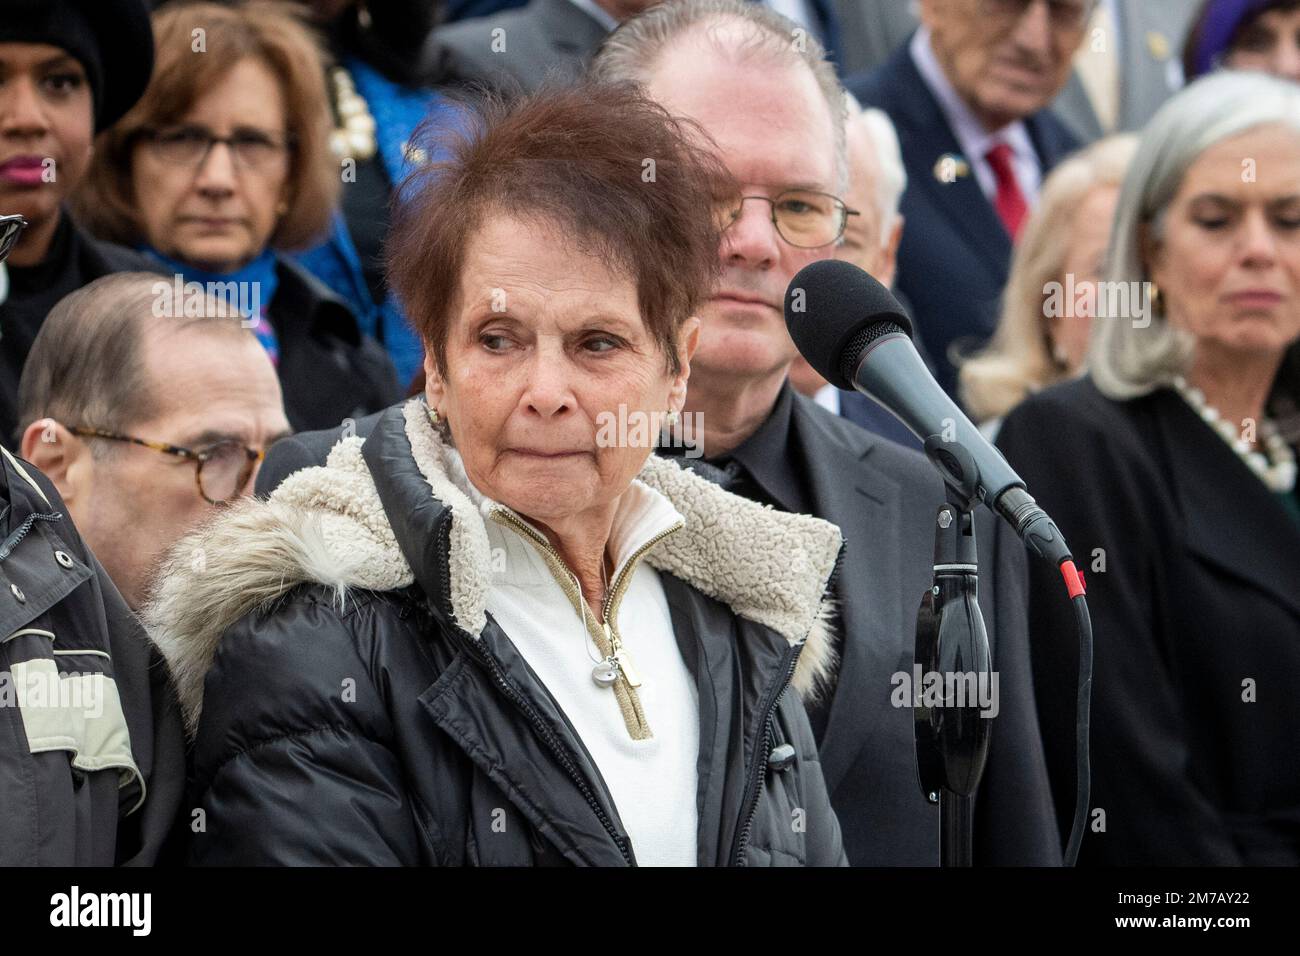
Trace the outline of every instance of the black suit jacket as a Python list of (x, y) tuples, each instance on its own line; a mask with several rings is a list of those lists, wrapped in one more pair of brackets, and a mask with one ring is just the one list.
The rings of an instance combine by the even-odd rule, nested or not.
[[(841, 662), (827, 726), (819, 745), (826, 782), (842, 830), (846, 852), (853, 865), (939, 865), (939, 813), (920, 793), (914, 754), (912, 710), (891, 705), (894, 673), (911, 672), (917, 608), (932, 579), (933, 520), (945, 496), (936, 472), (919, 454), (869, 433), (796, 394), (787, 443), (792, 454), (796, 441), (809, 463), (808, 485), (815, 514), (840, 526), (846, 541), (837, 587), (843, 641)], [(986, 772), (976, 800), (975, 862), (986, 865), (1059, 865), (1061, 858), (1033, 696), (1026, 622), (1024, 549), (1005, 526), (983, 511), (976, 520), (981, 560), (979, 592), (999, 680), (1000, 713), (996, 719)], [(272, 448), (257, 479), (256, 492), (264, 495), (295, 469), (321, 463), (342, 429), (286, 437)], [(378, 415), (357, 421), (354, 434), (367, 435)]]
[(865, 430), (920, 452), (922, 444), (910, 430), (896, 417), (876, 401), (856, 391), (839, 390), (840, 414)]
[[(1166, 388), (1134, 401), (1112, 402), (1087, 379), (1060, 385), (1028, 399), (1006, 418), (997, 441), (1039, 501), (1059, 525), (1086, 576), (1094, 636), (1091, 807), (1104, 811), (1104, 831), (1087, 831), (1079, 861), (1097, 864), (1300, 864), (1300, 693), (1300, 526), (1218, 435), (1174, 392)], [(1072, 726), (1078, 649), (1070, 609), (1052, 569), (1035, 568), (1031, 607), (1036, 688), (1059, 819), (1065, 828), (1074, 786), (1074, 749), (1067, 728)]]
[[(790, 450), (802, 448), (813, 513), (840, 526), (846, 541), (837, 583), (842, 655), (825, 735), (819, 742), (824, 774), (843, 833), (846, 851), (853, 865), (937, 865), (939, 861), (939, 813), (920, 792), (914, 753), (913, 711), (891, 705), (892, 675), (912, 670), (917, 609), (933, 578), (933, 522), (945, 495), (936, 471), (920, 454), (864, 430), (797, 394), (791, 420)], [(976, 801), (974, 858), (977, 865), (1057, 865), (1061, 862), (1032, 687), (1026, 612), (1024, 548), (1007, 527), (982, 508), (976, 519), (980, 557), (979, 596), (999, 680), (999, 703), (986, 770)]]
[[(916, 325), (929, 348), (940, 384), (951, 394), (956, 395), (956, 370), (952, 352), (955, 347), (965, 353), (983, 345), (996, 329), (1001, 296), (1009, 274), (1012, 243), (992, 204), (983, 194), (972, 172), (947, 183), (936, 174), (941, 157), (960, 154), (960, 147), (936, 99), (910, 56), (910, 41), (899, 48), (879, 71), (848, 80), (848, 87), (864, 105), (880, 108), (890, 116), (897, 129), (909, 183), (900, 205), (907, 224), (899, 247), (896, 284), (909, 300)], [(1045, 173), (1079, 144), (1065, 126), (1048, 111), (1039, 112), (1024, 121)]]
[(297, 264), (282, 257), (277, 260), (278, 285), (268, 311), (278, 339), (280, 355), (278, 371), (288, 421), (295, 430), (323, 428), (386, 408), (403, 396), (392, 361), (379, 343), (363, 333), (350, 307), (318, 279)]

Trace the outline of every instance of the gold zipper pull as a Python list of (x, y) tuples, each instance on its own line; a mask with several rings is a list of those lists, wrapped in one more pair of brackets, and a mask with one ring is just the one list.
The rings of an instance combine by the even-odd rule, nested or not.
[(637, 688), (641, 686), (641, 681), (628, 653), (622, 645), (621, 639), (607, 617), (603, 623), (605, 635), (610, 647), (610, 657), (617, 665), (622, 674), (632, 688)]
[(631, 687), (636, 688), (641, 687), (641, 681), (637, 673), (632, 664), (630, 656), (626, 650), (621, 647), (614, 653), (614, 659), (617, 663), (621, 672)]

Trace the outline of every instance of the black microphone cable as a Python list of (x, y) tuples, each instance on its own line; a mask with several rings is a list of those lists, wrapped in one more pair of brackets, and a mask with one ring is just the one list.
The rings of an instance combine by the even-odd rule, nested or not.
[[(1079, 652), (1076, 715), (1076, 796), (1074, 816), (1064, 858), (1066, 865), (1076, 866), (1087, 820), (1090, 796), (1090, 702), (1093, 671), (1093, 636), (1083, 580), (1058, 528), (1042, 508), (1037, 505), (1006, 460), (987, 443), (960, 410), (942, 393), (911, 345), (911, 322), (891, 292), (860, 268), (842, 260), (820, 260), (805, 267), (792, 280), (786, 292), (785, 317), (791, 335), (803, 357), (828, 381), (841, 388), (861, 390), (877, 400), (926, 444), (927, 455), (952, 489), (962, 490), (972, 485), (969, 468), (976, 468), (978, 498), (1012, 525), (1029, 550), (1059, 569), (1074, 611)], [(969, 436), (973, 453), (960, 457), (944, 452), (942, 437), (926, 435), (941, 418), (957, 428), (958, 438)], [(858, 380), (868, 352), (875, 353), (876, 371), (889, 370), (877, 382), (881, 395), (867, 391)], [(910, 377), (928, 381), (934, 393), (913, 392)]]

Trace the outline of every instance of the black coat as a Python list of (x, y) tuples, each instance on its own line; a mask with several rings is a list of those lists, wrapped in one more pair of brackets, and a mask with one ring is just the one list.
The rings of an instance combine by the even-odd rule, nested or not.
[(19, 424), (17, 402), (19, 385), (24, 364), (48, 312), (64, 296), (105, 275), (124, 271), (161, 272), (160, 267), (153, 261), (127, 248), (95, 239), (80, 229), (64, 212), (45, 260), (34, 266), (20, 268), (8, 263), (4, 266), (9, 272), (10, 288), (8, 296), (0, 306), (0, 443), (16, 451), (20, 444), (14, 433)]
[[(1041, 505), (1055, 518), (1086, 577), (1095, 644), (1092, 698), (1092, 807), (1105, 811), (1105, 830), (1086, 833), (1080, 862), (1126, 865), (1300, 863), (1300, 693), (1300, 526), (1218, 435), (1171, 389), (1123, 402), (1109, 400), (1087, 379), (1052, 388), (1027, 400), (1006, 418), (997, 441)], [(1067, 828), (1074, 787), (1073, 714), (1078, 655), (1072, 613), (1053, 571), (1035, 567), (1032, 609), (1036, 685), (1059, 821)]]
[(181, 718), (164, 662), (92, 553), (84, 545), (52, 483), (32, 466), (0, 451), (0, 536), (0, 799), (0, 866), (58, 866), (151, 865), (159, 859), (181, 802), (185, 773)]
[[(806, 468), (810, 513), (838, 525), (845, 536), (845, 551), (836, 587), (843, 647), (825, 732), (818, 742), (827, 785), (843, 831), (846, 850), (854, 866), (923, 866), (939, 864), (939, 812), (920, 792), (915, 758), (913, 711), (892, 705), (893, 674), (911, 671), (920, 598), (933, 582), (934, 518), (946, 496), (936, 470), (919, 454), (864, 430), (796, 393), (783, 453)], [(1000, 710), (994, 721), (989, 758), (975, 803), (974, 858), (976, 865), (1060, 865), (1061, 859), (1032, 687), (1027, 626), (1024, 547), (1005, 524), (982, 508), (975, 514), (980, 567), (978, 593), (999, 681)]]
[(337, 426), (386, 407), (402, 396), (395, 369), (382, 346), (363, 332), (348, 305), (301, 267), (280, 256), (277, 261), (277, 288), (267, 311), (279, 343), (279, 376), (287, 418), (295, 430), (319, 429)]
[[(328, 467), (299, 472), (267, 502), (251, 499), (177, 549), (181, 559), (166, 572), (149, 620), (178, 674), (188, 714), (195, 722), (192, 805), (202, 810), (207, 828), (193, 839), (189, 858), (196, 863), (334, 864), (626, 865), (635, 861), (630, 841), (594, 762), (561, 709), (493, 618), (467, 598), (464, 539), (478, 512), (460, 505), (427, 442), (433, 441), (422, 399), (380, 415), (363, 447), (358, 438), (336, 447)], [(705, 528), (688, 514), (684, 531), (717, 556), (744, 552), (751, 539), (728, 529), (735, 508), (758, 543), (782, 526), (792, 534), (778, 561), (757, 555), (780, 569), (755, 588), (748, 617), (684, 578), (713, 573), (699, 553), (676, 574), (655, 555), (680, 651), (696, 682), (699, 700), (698, 862), (702, 865), (833, 865), (846, 862), (806, 715), (791, 686), (805, 687), (823, 592), (839, 549), (839, 533), (824, 523), (773, 515), (667, 463), (654, 461), (716, 520)], [(806, 644), (759, 622), (768, 601), (788, 602), (809, 596)], [(771, 754), (786, 743), (794, 747), (793, 763), (769, 766)], [(312, 537), (315, 526), (332, 536), (334, 547)], [(354, 583), (341, 600), (330, 584)], [(208, 556), (199, 570), (187, 555)], [(353, 698), (340, 691), (352, 680)]]
[[(835, 581), (842, 649), (826, 730), (818, 742), (826, 780), (851, 864), (865, 866), (937, 866), (939, 862), (939, 812), (920, 792), (914, 752), (912, 711), (891, 705), (892, 675), (911, 671), (916, 619), (922, 593), (932, 584), (934, 514), (945, 496), (935, 469), (918, 454), (868, 432), (795, 394), (788, 435), (783, 438), (783, 456), (806, 465), (812, 513), (841, 527), (846, 549)], [(976, 514), (980, 557), (979, 595), (1000, 681), (1001, 712), (996, 719), (988, 765), (976, 804), (975, 862), (984, 865), (1060, 865), (1061, 858), (1031, 682), (1024, 549), (1005, 524), (982, 509)], [(321, 463), (340, 433), (336, 430), (284, 438), (272, 448), (257, 478), (257, 494), (267, 494), (295, 471)], [(358, 421), (355, 434), (368, 435), (377, 418)]]

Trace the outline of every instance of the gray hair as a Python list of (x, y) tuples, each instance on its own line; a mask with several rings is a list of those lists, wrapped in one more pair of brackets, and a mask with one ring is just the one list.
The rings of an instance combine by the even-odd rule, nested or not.
[(858, 123), (866, 134), (875, 151), (879, 172), (876, 184), (877, 206), (880, 216), (882, 245), (887, 244), (900, 214), (901, 200), (907, 186), (907, 176), (896, 129), (888, 114), (877, 108), (869, 108), (850, 118), (850, 122)]
[(145, 368), (143, 347), (146, 336), (161, 327), (174, 331), (200, 329), (252, 337), (241, 315), (235, 314), (221, 301), (205, 295), (202, 308), (183, 314), (169, 309), (160, 309), (160, 294), (170, 294), (171, 277), (152, 273), (126, 272), (106, 275), (66, 295), (51, 309), (34, 341), (22, 372), (18, 392), (18, 439), (32, 422), (49, 417), (67, 426), (84, 426), (119, 431), (157, 415), (162, 399)]
[[(820, 43), (806, 28), (763, 5), (742, 0), (673, 0), (655, 6), (623, 23), (607, 37), (591, 66), (591, 76), (600, 81), (645, 83), (663, 52), (687, 35), (699, 32), (721, 52), (745, 60), (761, 57), (791, 64), (802, 64), (811, 71), (828, 106), (832, 119), (837, 187), (841, 192), (849, 181), (842, 86)], [(739, 21), (751, 28), (744, 44), (724, 48), (713, 28), (728, 21)]]
[(896, 127), (886, 112), (874, 107), (864, 109), (854, 95), (846, 90), (844, 95), (848, 126), (860, 128), (873, 149), (878, 169), (875, 186), (877, 211), (879, 215), (881, 234), (880, 241), (882, 246), (887, 245), (900, 214), (901, 199), (906, 190), (908, 180)]
[[(1142, 228), (1151, 228), (1153, 238), (1162, 239), (1167, 211), (1188, 169), (1203, 152), (1220, 142), (1261, 126), (1283, 124), (1300, 131), (1300, 86), (1260, 73), (1224, 71), (1199, 79), (1171, 98), (1157, 113), (1142, 134), (1139, 147), (1121, 190), (1109, 248), (1107, 280), (1117, 288), (1145, 288), (1150, 276), (1142, 254)], [(1117, 400), (1141, 396), (1169, 383), (1186, 371), (1195, 343), (1191, 335), (1170, 325), (1159, 310), (1142, 310), (1149, 320), (1140, 321), (1137, 310), (1113, 315), (1101, 309), (1101, 295), (1088, 363), (1092, 378), (1101, 392)]]

